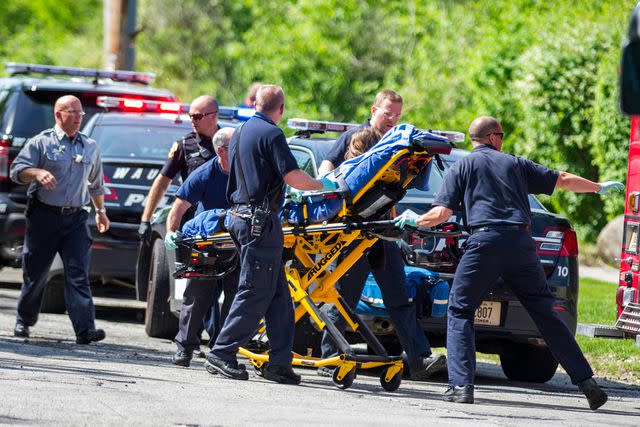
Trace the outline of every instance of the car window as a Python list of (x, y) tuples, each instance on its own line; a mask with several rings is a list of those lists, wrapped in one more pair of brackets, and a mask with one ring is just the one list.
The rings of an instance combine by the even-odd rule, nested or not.
[(300, 169), (304, 171), (313, 177), (315, 177), (317, 173), (315, 165), (314, 165), (312, 153), (307, 149), (295, 147), (291, 146), (291, 150), (293, 154)]
[(101, 125), (93, 128), (93, 132), (89, 136), (97, 142), (100, 147), (102, 156), (105, 157), (131, 157), (160, 160), (161, 159), (166, 159), (169, 152), (174, 141), (179, 139), (189, 130), (181, 126), (171, 127), (161, 127), (110, 125)]
[[(440, 170), (438, 166), (435, 163), (432, 167), (431, 173), (429, 177), (429, 181), (428, 190), (424, 191), (416, 189), (412, 189), (408, 190), (407, 195), (414, 197), (419, 197), (434, 198), (441, 187), (444, 174), (444, 172)], [(451, 166), (446, 163), (445, 164), (445, 171)]]

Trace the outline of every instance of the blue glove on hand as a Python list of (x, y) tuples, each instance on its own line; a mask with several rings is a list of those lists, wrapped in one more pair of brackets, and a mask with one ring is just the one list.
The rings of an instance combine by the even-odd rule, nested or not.
[(178, 247), (175, 241), (183, 235), (178, 231), (173, 231), (166, 234), (164, 241), (165, 247), (168, 249), (177, 249)]
[(332, 181), (325, 177), (320, 179), (321, 182), (323, 186), (321, 190), (319, 191), (334, 191), (338, 188), (337, 187), (336, 183)]
[(408, 227), (417, 228), (418, 226), (417, 222), (419, 215), (411, 210), (405, 210), (402, 214), (394, 219), (395, 226), (401, 229)]
[(618, 192), (622, 192), (623, 191), (625, 187), (622, 183), (615, 181), (605, 181), (607, 182), (598, 183), (601, 185), (601, 189), (595, 192), (598, 194), (602, 195), (606, 195), (610, 193), (612, 191)]

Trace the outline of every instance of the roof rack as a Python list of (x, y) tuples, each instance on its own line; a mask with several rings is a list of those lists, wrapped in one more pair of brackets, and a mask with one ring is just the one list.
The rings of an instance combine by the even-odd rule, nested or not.
[(360, 125), (352, 123), (346, 123), (322, 121), (317, 121), (297, 118), (287, 119), (287, 127), (297, 130), (297, 133), (312, 133), (335, 132), (341, 133), (353, 128), (359, 127)]
[(108, 70), (87, 68), (65, 67), (37, 64), (9, 62), (5, 64), (5, 69), (11, 76), (23, 74), (40, 74), (60, 76), (69, 76), (93, 78), (94, 82), (101, 78), (122, 82), (137, 83), (148, 85), (155, 81), (155, 74), (120, 70)]

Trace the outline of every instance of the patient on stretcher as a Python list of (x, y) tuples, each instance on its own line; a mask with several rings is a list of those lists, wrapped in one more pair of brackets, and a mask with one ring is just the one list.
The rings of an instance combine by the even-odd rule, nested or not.
[[(330, 221), (338, 215), (346, 201), (352, 220), (369, 220), (378, 219), (403, 197), (406, 191), (401, 184), (409, 172), (409, 167), (419, 170), (418, 176), (412, 181), (412, 186), (426, 191), (432, 163), (424, 157), (413, 163), (400, 158), (387, 173), (380, 176), (379, 172), (399, 150), (411, 148), (432, 154), (450, 151), (450, 145), (447, 138), (420, 130), (411, 125), (401, 124), (391, 129), (373, 147), (358, 155), (345, 161), (335, 170), (328, 173), (325, 177), (337, 183), (338, 190), (334, 192), (315, 191), (302, 193), (300, 201), (285, 200), (280, 216), (284, 225), (299, 225), (314, 224)], [(183, 228), (183, 236), (205, 236), (223, 230), (223, 213), (215, 210), (204, 212), (187, 222)], [(358, 154), (376, 137), (363, 132), (361, 145), (353, 147), (352, 155)], [(362, 197), (355, 201), (352, 199), (373, 180), (378, 174), (378, 178)]]

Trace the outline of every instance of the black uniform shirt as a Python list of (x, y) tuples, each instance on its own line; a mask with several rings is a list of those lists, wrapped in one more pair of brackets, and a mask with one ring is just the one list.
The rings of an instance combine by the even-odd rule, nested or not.
[(208, 160), (215, 156), (211, 138), (198, 134), (195, 132), (190, 132), (181, 139), (183, 140), (175, 141), (168, 155), (168, 158), (160, 173), (171, 180), (180, 172), (183, 183), (188, 175)]
[[(284, 184), (283, 177), (291, 171), (299, 168), (295, 159), (287, 143), (284, 133), (264, 114), (258, 112), (234, 132), (229, 147), (230, 171), (227, 189), (227, 197), (231, 204), (260, 204), (267, 198), (272, 211), (278, 211), (282, 205)], [(240, 160), (249, 198), (242, 189), (242, 183), (237, 164)], [(236, 160), (236, 151), (240, 153)]]
[(523, 158), (500, 152), (489, 145), (481, 145), (474, 148), (468, 156), (456, 162), (446, 174), (442, 186), (433, 203), (434, 206), (442, 206), (457, 212), (463, 202), (468, 226), (473, 227), (494, 224), (514, 224), (531, 225), (531, 215), (528, 194), (553, 194), (558, 176), (558, 172), (545, 167)]
[(371, 127), (370, 122), (368, 118), (363, 125), (350, 129), (342, 134), (336, 141), (333, 146), (329, 152), (324, 159), (331, 162), (336, 169), (345, 159), (345, 155), (347, 152), (349, 144), (354, 133), (366, 127)]

